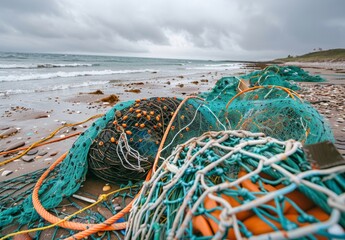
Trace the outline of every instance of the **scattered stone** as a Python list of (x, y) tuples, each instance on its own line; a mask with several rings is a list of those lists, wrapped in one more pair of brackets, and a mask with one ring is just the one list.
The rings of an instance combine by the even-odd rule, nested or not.
[(178, 84), (177, 86), (181, 88), (185, 87), (184, 86), (184, 84)]
[(5, 138), (18, 132), (19, 131), (15, 128), (10, 128), (0, 133), (0, 139)]
[(191, 83), (196, 85), (200, 83), (197, 81), (192, 81)]
[(13, 171), (9, 170), (4, 170), (1, 175), (2, 176), (7, 176), (13, 173)]
[(50, 156), (54, 156), (58, 154), (58, 151), (51, 153)]
[(33, 161), (35, 157), (33, 156), (25, 155), (20, 158), (25, 162), (29, 162)]
[(39, 149), (32, 149), (25, 154), (27, 155), (33, 155), (37, 154), (38, 150)]
[(49, 153), (46, 151), (41, 151), (37, 154), (40, 156), (43, 156)]
[(49, 161), (53, 159), (51, 158), (48, 158), (44, 159), (44, 161)]
[(110, 190), (112, 188), (108, 185), (105, 185), (102, 190), (105, 192)]
[(24, 141), (20, 141), (18, 142), (17, 142), (7, 147), (4, 151), (8, 151), (21, 147), (25, 145), (25, 142)]

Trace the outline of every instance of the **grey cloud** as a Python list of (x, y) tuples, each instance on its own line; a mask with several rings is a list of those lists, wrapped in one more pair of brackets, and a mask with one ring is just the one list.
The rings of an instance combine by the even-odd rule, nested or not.
[[(188, 1), (181, 0), (171, 1), (154, 0), (142, 1), (137, 0), (121, 1), (104, 0), (100, 1), (84, 0), (61, 0), (57, 1), (34, 0), (30, 1), (22, 0), (6, 0), (1, 2), (0, 15), (0, 51), (22, 51), (67, 52), (132, 55), (159, 57), (186, 57), (183, 53), (210, 59), (218, 58), (237, 59), (268, 59), (284, 56), (288, 54), (300, 54), (310, 51), (316, 47), (329, 48), (344, 47), (345, 31), (345, 16), (342, 11), (345, 7), (345, 1), (339, 0), (324, 1), (320, 0), (308, 0), (300, 1), (296, 0), (284, 1), (267, 0), (259, 1), (252, 0), (244, 1), (239, 0), (229, 1), (225, 0), (201, 1), (192, 0)], [(175, 45), (173, 39), (183, 38), (187, 44), (183, 46)]]

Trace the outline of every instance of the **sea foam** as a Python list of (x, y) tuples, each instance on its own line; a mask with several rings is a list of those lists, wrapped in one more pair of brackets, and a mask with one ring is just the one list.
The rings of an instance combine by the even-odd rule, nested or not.
[(108, 75), (121, 74), (136, 73), (153, 72), (157, 72), (157, 70), (147, 69), (138, 69), (136, 70), (120, 70), (116, 71), (110, 70), (96, 70), (88, 71), (66, 72), (62, 71), (47, 73), (30, 73), (18, 75), (16, 75), (0, 76), (0, 82), (18, 81), (37, 80), (43, 79), (62, 78), (71, 77), (92, 76)]

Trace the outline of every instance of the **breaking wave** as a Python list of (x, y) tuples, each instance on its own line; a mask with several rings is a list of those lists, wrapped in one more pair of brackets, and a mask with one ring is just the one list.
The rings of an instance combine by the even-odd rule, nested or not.
[(157, 70), (147, 69), (140, 69), (136, 70), (120, 70), (116, 71), (110, 70), (102, 70), (98, 71), (96, 70), (88, 71), (68, 72), (58, 71), (60, 72), (44, 73), (35, 73), (19, 75), (15, 75), (1, 76), (0, 78), (0, 82), (18, 81), (35, 80), (45, 79), (60, 78), (72, 77), (89, 76), (97, 76), (106, 75), (123, 74), (134, 73), (153, 72), (157, 72)]

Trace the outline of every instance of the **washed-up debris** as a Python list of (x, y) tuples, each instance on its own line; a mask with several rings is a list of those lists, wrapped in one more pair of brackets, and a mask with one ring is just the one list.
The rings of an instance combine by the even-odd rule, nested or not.
[(113, 94), (109, 96), (104, 98), (100, 99), (101, 102), (106, 102), (110, 104), (113, 104), (118, 102), (119, 101), (119, 97), (117, 95)]

